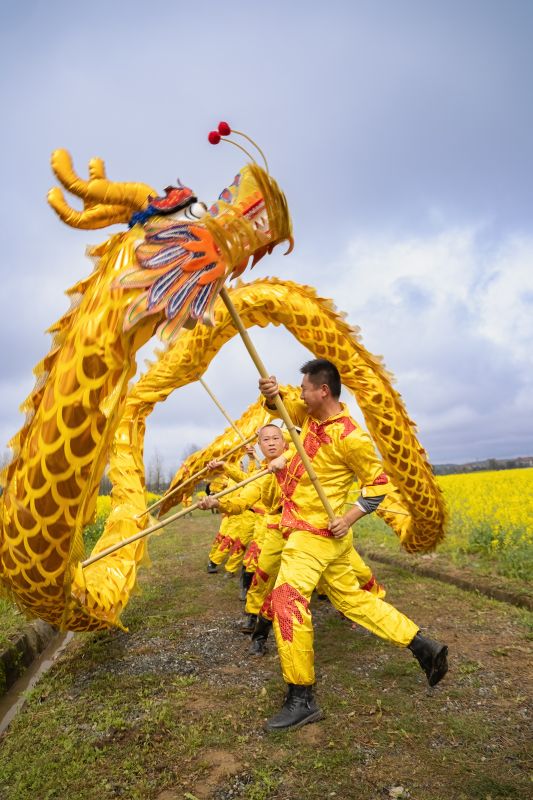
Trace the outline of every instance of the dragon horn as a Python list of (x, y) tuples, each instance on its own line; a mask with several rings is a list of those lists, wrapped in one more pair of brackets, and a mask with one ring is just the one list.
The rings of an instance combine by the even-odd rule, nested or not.
[(51, 165), (56, 177), (67, 191), (83, 200), (84, 208), (81, 212), (71, 208), (65, 200), (60, 189), (56, 187), (49, 192), (47, 200), (62, 220), (73, 227), (86, 228), (98, 228), (119, 222), (127, 222), (133, 212), (141, 210), (146, 205), (150, 195), (158, 195), (153, 188), (143, 183), (133, 183), (115, 182), (108, 179), (105, 173), (105, 164), (101, 158), (93, 158), (89, 163), (89, 180), (82, 179), (74, 170), (70, 154), (65, 149), (57, 149), (52, 154)]

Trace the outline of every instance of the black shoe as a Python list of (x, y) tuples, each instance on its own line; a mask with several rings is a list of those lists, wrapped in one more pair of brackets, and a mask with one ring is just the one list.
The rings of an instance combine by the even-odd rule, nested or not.
[(253, 580), (254, 572), (247, 572), (244, 567), (242, 567), (240, 577), (240, 599), (245, 602), (247, 594)]
[(207, 569), (207, 573), (210, 574), (216, 574), (218, 571), (218, 565), (214, 562), (210, 560), (208, 562)]
[(269, 634), (272, 627), (272, 622), (258, 614), (256, 626), (252, 635), (252, 640), (249, 650), (249, 654), (261, 656), (265, 655), (267, 650), (266, 645)]
[(257, 619), (257, 615), (253, 614), (246, 613), (239, 627), (241, 632), (245, 634), (253, 634), (256, 625)]
[(447, 653), (448, 655), (448, 647), (422, 635), (419, 631), (408, 646), (411, 651), (425, 673), (430, 686), (434, 686), (439, 683), (446, 674), (448, 670)]
[(312, 686), (303, 686), (288, 684), (288, 692), (284, 704), (280, 712), (267, 721), (264, 728), (269, 732), (290, 729), (295, 730), (306, 724), (320, 720), (323, 716), (313, 696)]

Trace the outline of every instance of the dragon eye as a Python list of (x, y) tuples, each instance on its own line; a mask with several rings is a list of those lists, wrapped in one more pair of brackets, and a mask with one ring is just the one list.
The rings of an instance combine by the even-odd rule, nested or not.
[(199, 219), (205, 215), (207, 211), (207, 207), (204, 203), (200, 202), (196, 202), (187, 208), (187, 214), (192, 218)]

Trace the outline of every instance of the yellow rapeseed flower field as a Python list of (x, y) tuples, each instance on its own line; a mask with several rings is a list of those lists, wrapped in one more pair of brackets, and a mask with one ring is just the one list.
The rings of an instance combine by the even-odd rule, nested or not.
[[(94, 521), (90, 524), (85, 526), (83, 534), (86, 553), (88, 555), (91, 551), (103, 532), (107, 518), (111, 510), (111, 497), (108, 495), (98, 495)], [(151, 492), (146, 492), (146, 502), (149, 506), (161, 497)]]
[[(111, 508), (111, 497), (108, 495), (101, 495), (97, 497), (96, 515), (96, 519), (102, 518), (106, 519), (110, 512)], [(157, 501), (161, 496), (148, 491), (146, 494), (146, 502), (147, 506)]]
[(490, 546), (494, 549), (504, 548), (514, 543), (520, 542), (524, 544), (533, 545), (533, 468), (529, 469), (518, 469), (440, 476), (438, 480), (445, 497), (450, 515), (448, 535), (448, 544), (452, 547), (460, 547), (464, 544), (465, 536), (470, 536), (475, 529), (486, 528), (490, 530)]
[[(484, 572), (494, 572), (523, 580), (533, 579), (533, 468), (529, 468), (438, 476), (438, 481), (443, 491), (449, 514), (445, 539), (438, 545), (438, 552), (444, 554), (458, 564), (467, 564)], [(355, 533), (356, 541), (372, 546), (385, 547), (394, 552), (398, 550), (398, 541), (390, 529), (373, 514), (358, 523)], [(356, 486), (352, 502), (359, 492)]]
[(533, 569), (533, 468), (439, 476), (438, 480), (446, 500), (449, 513), (449, 522), (445, 539), (438, 549), (457, 557), (466, 554), (481, 556), (488, 566), (492, 563), (497, 571), (510, 576), (527, 580), (532, 577)]

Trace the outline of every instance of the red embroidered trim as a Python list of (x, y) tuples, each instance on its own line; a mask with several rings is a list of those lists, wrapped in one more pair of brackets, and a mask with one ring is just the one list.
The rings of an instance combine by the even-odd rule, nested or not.
[(254, 513), (261, 515), (265, 515), (265, 510), (254, 506), (252, 509)]
[(260, 610), (259, 615), (271, 621), (272, 621), (272, 616), (271, 599), (272, 593), (270, 593), (265, 600)]
[(366, 591), (370, 591), (376, 582), (376, 580), (374, 576), (372, 576), (370, 580), (364, 585), (360, 587), (362, 590)]
[(383, 471), (373, 482), (371, 485), (379, 485), (388, 483), (389, 481), (387, 474)]
[(257, 567), (254, 573), (251, 586), (255, 588), (259, 585), (258, 584), (260, 579), (265, 583), (268, 581), (269, 577), (268, 573), (265, 572), (258, 567)]
[(286, 500), (282, 516), (281, 524), (284, 526), (299, 530), (303, 530), (322, 536), (329, 538), (333, 538), (332, 532), (328, 529), (319, 529), (306, 522), (297, 517), (293, 512), (297, 507), (295, 503), (291, 500)]
[[(304, 466), (298, 453), (296, 452), (287, 468), (276, 475), (282, 489), (284, 500), (282, 518), (282, 525), (308, 531), (325, 537), (332, 538), (331, 532), (327, 529), (319, 529), (296, 517), (297, 506), (291, 499), (305, 470)], [(326, 428), (333, 424), (343, 424), (343, 429), (340, 438), (344, 439), (357, 428), (355, 424), (347, 415), (319, 423), (314, 420), (310, 420), (307, 432), (304, 439), (303, 446), (310, 459), (314, 459), (322, 445), (331, 443), (332, 439), (326, 432)]]
[[(294, 619), (300, 624), (304, 623), (303, 613), (307, 613), (310, 617), (309, 606), (309, 601), (293, 587), (286, 583), (284, 583), (274, 589), (263, 605), (260, 613), (265, 616), (271, 619), (277, 618), (281, 635), (284, 641), (293, 641), (294, 629)], [(268, 602), (267, 614), (263, 614), (263, 609)]]
[(261, 550), (254, 539), (250, 544), (246, 553), (244, 557), (243, 562), (246, 566), (250, 566), (255, 563), (256, 565), (261, 552)]
[(244, 545), (238, 537), (234, 540), (234, 541), (233, 545), (230, 550), (230, 555), (236, 554), (240, 552), (240, 551), (244, 552), (246, 549), (246, 545)]
[(224, 536), (218, 549), (222, 552), (226, 550), (230, 550), (232, 546), (234, 541), (230, 536), (226, 535), (227, 536)]

